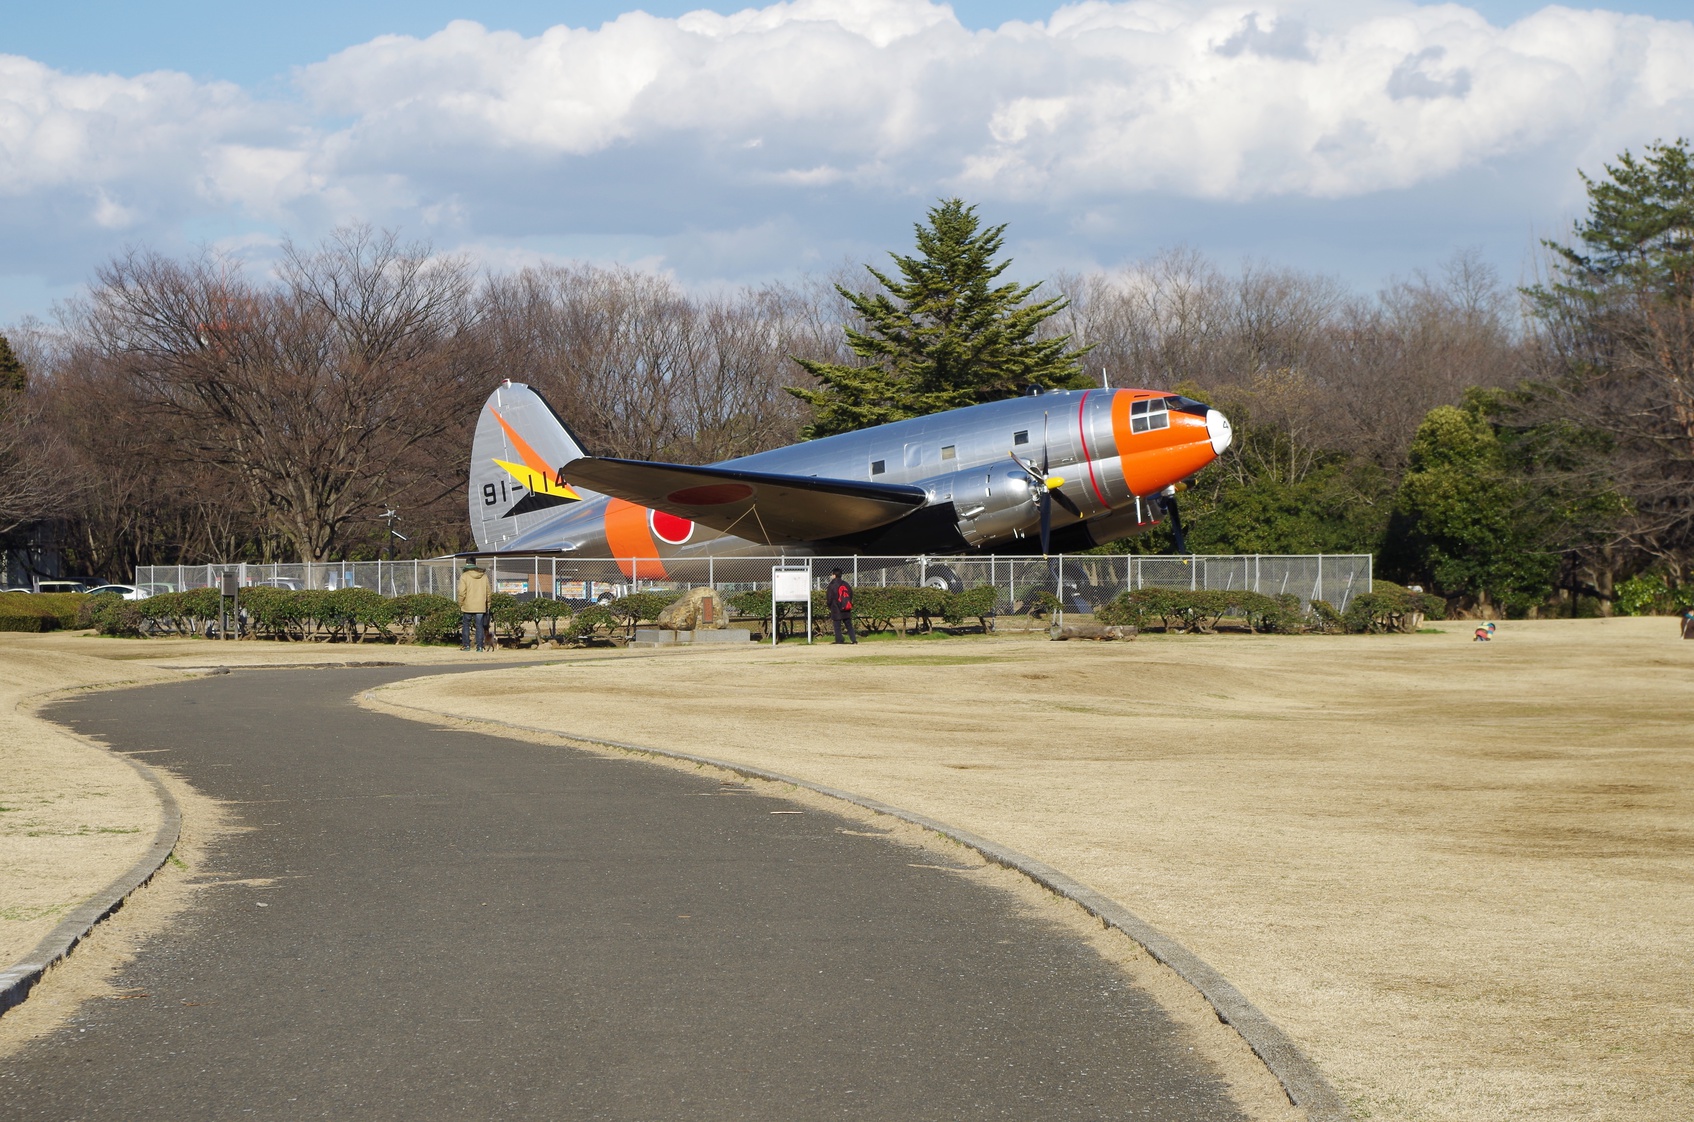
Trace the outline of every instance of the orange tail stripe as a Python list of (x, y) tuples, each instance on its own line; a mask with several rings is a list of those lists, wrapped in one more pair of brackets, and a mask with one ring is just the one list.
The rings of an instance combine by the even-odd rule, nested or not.
[(504, 419), (496, 410), (490, 408), (490, 412), (499, 424), (526, 466), (545, 477), (551, 478), (555, 472), (546, 462)]
[[(666, 575), (663, 565), (657, 560), (658, 548), (651, 531), (648, 508), (612, 497), (607, 504), (604, 517), (605, 534), (609, 549), (625, 576), (655, 579), (664, 579)], [(638, 569), (635, 563), (636, 559), (641, 561)]]

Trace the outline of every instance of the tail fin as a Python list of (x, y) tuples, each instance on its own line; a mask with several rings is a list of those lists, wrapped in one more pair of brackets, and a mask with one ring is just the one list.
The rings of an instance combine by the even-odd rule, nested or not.
[(478, 550), (495, 551), (566, 506), (580, 501), (587, 494), (566, 484), (561, 468), (586, 454), (575, 437), (543, 398), (527, 385), (506, 381), (486, 400), (475, 431), (469, 476), (468, 501), (470, 521)]

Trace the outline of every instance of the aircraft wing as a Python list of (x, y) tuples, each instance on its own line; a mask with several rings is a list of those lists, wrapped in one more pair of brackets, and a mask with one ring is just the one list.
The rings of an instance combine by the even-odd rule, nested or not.
[(922, 487), (747, 471), (721, 467), (700, 467), (586, 456), (565, 464), (561, 474), (572, 482), (618, 498), (696, 522), (709, 528), (767, 544), (795, 544), (845, 536), (893, 523), (925, 505), (929, 497)]

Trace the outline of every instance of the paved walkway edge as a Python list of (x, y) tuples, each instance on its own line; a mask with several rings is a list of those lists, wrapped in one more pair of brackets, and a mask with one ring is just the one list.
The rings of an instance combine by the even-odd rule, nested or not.
[[(47, 970), (68, 956), (98, 923), (119, 909), (130, 894), (149, 882), (170, 857), (180, 836), (181, 814), (179, 804), (154, 771), (133, 758), (90, 743), (91, 747), (121, 759), (151, 785), (160, 802), (160, 821), (150, 848), (128, 870), (67, 915), (24, 958), (0, 972), (0, 1015), (22, 1003)], [(33, 699), (38, 705), (49, 699)]]
[(1031, 857), (938, 820), (868, 798), (792, 776), (720, 759), (400, 703), (366, 690), (362, 697), (379, 705), (416, 712), (423, 715), (546, 735), (582, 744), (702, 764), (748, 777), (789, 784), (911, 823), (963, 844), (995, 863), (1018, 872), (1083, 908), (1106, 926), (1121, 931), (1143, 947), (1154, 959), (1172, 969), (1204, 997), (1222, 1022), (1232, 1026), (1279, 1081), (1292, 1104), (1305, 1109), (1311, 1122), (1347, 1122), (1353, 1117), (1319, 1069), (1282, 1030), (1209, 964), (1104, 894)]

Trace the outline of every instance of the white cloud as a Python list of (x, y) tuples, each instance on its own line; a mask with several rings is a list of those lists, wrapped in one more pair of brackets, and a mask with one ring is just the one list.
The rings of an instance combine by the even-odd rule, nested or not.
[(584, 157), (634, 146), (697, 145), (717, 176), (807, 186), (836, 179), (911, 191), (953, 186), (989, 197), (1077, 197), (1148, 189), (1232, 200), (1282, 194), (1338, 196), (1402, 187), (1547, 141), (1592, 138), (1607, 152), (1638, 135), (1642, 121), (1684, 122), (1694, 85), (1694, 25), (1551, 7), (1502, 29), (1465, 7), (1382, 3), (1348, 10), (1325, 4), (1085, 3), (1062, 8), (1046, 23), (972, 33), (944, 7), (915, 0), (798, 0), (728, 16), (700, 12), (672, 21), (632, 13), (597, 30), (557, 28), (531, 40), (462, 21), (425, 40), (387, 38), (350, 49), (301, 73), (301, 83), (321, 110), (354, 119), (341, 138), (347, 152), (379, 161), (427, 142), (456, 151), (494, 150), (538, 157)]
[(460, 20), (427, 38), (383, 36), (296, 71), (297, 98), (268, 98), (180, 74), (76, 75), (0, 54), (0, 232), (51, 241), (57, 221), (92, 238), (117, 234), (167, 241), (198, 223), (220, 237), (258, 226), (310, 235), (339, 220), (400, 224), (448, 243), (501, 244), (528, 237), (619, 234), (650, 249), (670, 238), (709, 248), (717, 233), (769, 230), (839, 247), (845, 234), (771, 222), (785, 207), (841, 216), (847, 200), (884, 207), (956, 191), (976, 200), (1062, 209), (1079, 239), (1134, 199), (1153, 196), (1240, 204), (1370, 197), (1492, 168), (1518, 176), (1531, 222), (1568, 203), (1577, 180), (1530, 179), (1525, 169), (1596, 167), (1624, 147), (1694, 132), (1694, 24), (1550, 6), (1501, 28), (1460, 4), (1418, 6), (1405, 0), (1091, 0), (1057, 9), (1047, 21), (970, 32), (942, 5), (919, 0), (792, 0), (724, 15), (703, 11), (665, 20), (634, 11), (593, 30), (559, 26), (531, 38)]

